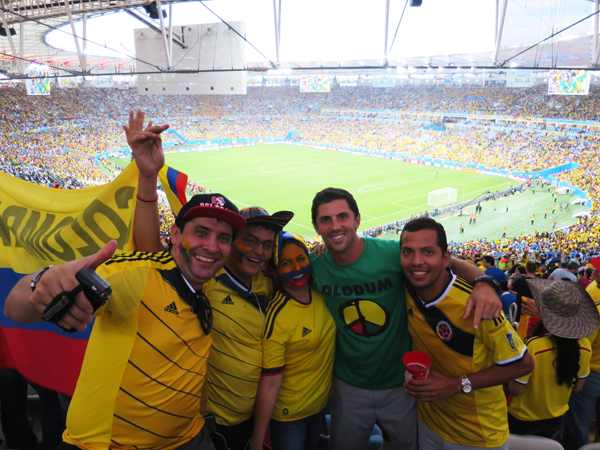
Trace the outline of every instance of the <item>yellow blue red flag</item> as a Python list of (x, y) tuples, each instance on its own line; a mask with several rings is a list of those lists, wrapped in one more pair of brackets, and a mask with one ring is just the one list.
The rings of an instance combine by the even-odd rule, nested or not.
[[(112, 239), (118, 240), (118, 252), (134, 250), (133, 229), (133, 216), (136, 202), (138, 171), (136, 164), (130, 164), (112, 183), (80, 190), (60, 190), (32, 184), (0, 172), (0, 368), (15, 368), (27, 379), (37, 384), (72, 395), (80, 370), (91, 329), (73, 334), (64, 333), (54, 324), (43, 322), (23, 325), (13, 321), (3, 315), (5, 299), (14, 285), (26, 274), (34, 273), (38, 269), (94, 254)], [(185, 184), (188, 176), (166, 166), (158, 175), (175, 215), (185, 202)]]

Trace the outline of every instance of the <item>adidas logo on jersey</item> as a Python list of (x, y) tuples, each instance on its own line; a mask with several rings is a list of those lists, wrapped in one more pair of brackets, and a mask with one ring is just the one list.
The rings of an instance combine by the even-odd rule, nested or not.
[(311, 332), (313, 331), (305, 327), (303, 327), (302, 333), (302, 337), (305, 337)]
[(221, 301), (221, 304), (234, 305), (234, 303), (229, 295), (226, 298)]
[(164, 311), (178, 315), (179, 315), (175, 302), (170, 303), (172, 304), (167, 305), (164, 309)]

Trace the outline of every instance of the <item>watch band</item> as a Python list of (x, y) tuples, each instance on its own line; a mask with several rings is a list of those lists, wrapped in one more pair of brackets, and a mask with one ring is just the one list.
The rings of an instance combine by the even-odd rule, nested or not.
[(484, 276), (476, 277), (473, 283), (473, 287), (476, 284), (480, 282), (484, 282), (488, 284), (494, 288), (494, 289), (499, 290), (500, 286), (496, 279), (494, 277), (487, 275)]
[(466, 376), (467, 375), (463, 375), (462, 377), (461, 375), (461, 390), (463, 394), (470, 394), (472, 391), (472, 385), (470, 381)]
[(34, 292), (39, 281), (44, 273), (51, 268), (55, 266), (51, 265), (50, 265), (49, 266), (38, 270), (32, 277), (31, 282), (30, 280), (30, 285), (32, 292)]

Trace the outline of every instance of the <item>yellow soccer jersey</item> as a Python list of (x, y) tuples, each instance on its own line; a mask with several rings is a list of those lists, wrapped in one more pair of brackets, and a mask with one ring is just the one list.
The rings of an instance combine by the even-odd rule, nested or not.
[(97, 317), (88, 344), (80, 376), (69, 409), (64, 441), (84, 449), (128, 449), (148, 448), (169, 450), (174, 449), (189, 441), (199, 433), (205, 421), (200, 414), (201, 387), (205, 379), (207, 359), (212, 340), (203, 333), (196, 311), (203, 305), (168, 253), (146, 253), (134, 252), (119, 255), (98, 268), (97, 272), (112, 285), (112, 296), (105, 306), (96, 312)]
[[(472, 318), (462, 319), (472, 287), (451, 273), (451, 281), (440, 296), (435, 300), (425, 304), (410, 285), (406, 282), (409, 330), (412, 338), (413, 349), (428, 354), (432, 360), (431, 369), (445, 376), (456, 377), (480, 371), (495, 364), (506, 365), (520, 361), (527, 353), (526, 347), (502, 314), (498, 319), (482, 320), (477, 330), (473, 329)], [(506, 401), (501, 385), (488, 388), (475, 390), (469, 395), (462, 394), (432, 402), (417, 402), (419, 418), (442, 439), (467, 446), (480, 447), (499, 447), (508, 439), (508, 431)]]
[(252, 416), (262, 368), (262, 345), (261, 338), (265, 320), (266, 301), (273, 288), (272, 280), (262, 271), (254, 277), (251, 291), (225, 269), (221, 269), (205, 286), (205, 292), (213, 309), (213, 330), (211, 334), (213, 343), (208, 362), (207, 385), (205, 389), (207, 403), (202, 405), (202, 410), (214, 414), (218, 424), (232, 426), (247, 420)]
[[(588, 338), (591, 344), (591, 348), (592, 352), (590, 364), (591, 370), (595, 371), (600, 373), (600, 336), (599, 329), (595, 330)], [(600, 314), (600, 290), (597, 286), (595, 281), (589, 284), (586, 290), (590, 295), (595, 302), (597, 308)]]
[(279, 421), (293, 421), (316, 414), (323, 409), (328, 400), (331, 387), (336, 329), (334, 321), (326, 306), (323, 294), (311, 289), (311, 304), (299, 303), (282, 290), (277, 290), (269, 304), (263, 340), (263, 376), (283, 372), (281, 388), (278, 395), (272, 418)]
[[(535, 362), (535, 368), (533, 372), (514, 381), (527, 386), (521, 395), (512, 398), (508, 408), (509, 413), (514, 417), (523, 421), (544, 420), (559, 417), (565, 414), (569, 408), (568, 403), (572, 389), (565, 385), (559, 386), (557, 382), (556, 371), (553, 364), (556, 357), (555, 348), (550, 336), (545, 335), (528, 339), (527, 347)], [(590, 361), (591, 353), (590, 344), (588, 338), (583, 338), (578, 341), (580, 345), (580, 352), (578, 378), (584, 378), (588, 376), (590, 371)]]

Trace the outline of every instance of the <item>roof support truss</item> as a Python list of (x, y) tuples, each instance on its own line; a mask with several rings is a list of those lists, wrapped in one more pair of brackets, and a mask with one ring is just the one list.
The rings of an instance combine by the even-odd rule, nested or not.
[[(71, 32), (73, 36), (82, 72), (86, 73), (86, 56), (82, 51), (80, 47), (79, 38), (77, 35), (69, 2), (73, 0), (65, 0), (65, 7), (71, 28)], [(87, 17), (84, 17), (84, 24), (87, 25)], [(86, 38), (84, 30), (83, 43)], [(84, 28), (85, 31), (85, 25)]]
[(495, 28), (496, 32), (495, 37), (495, 49), (494, 53), (493, 62), (496, 66), (498, 63), (498, 59), (501, 43), (505, 19), (506, 15), (507, 7), (508, 0), (504, 0), (503, 5), (502, 11), (503, 12), (499, 13), (499, 0), (496, 0)]
[[(274, 26), (275, 24), (275, 35), (276, 57), (276, 63), (279, 64), (280, 58), (280, 47), (281, 25), (281, 0), (273, 0)], [(276, 6), (278, 1), (278, 7)]]
[[(590, 63), (591, 67), (597, 67), (599, 63), (600, 48), (599, 29), (599, 14), (595, 14), (592, 19), (593, 21), (592, 49), (592, 57)], [(600, 7), (600, 0), (594, 0), (594, 12), (597, 13)]]
[(384, 39), (384, 66), (387, 67), (388, 65), (388, 45), (389, 23), (390, 1), (391, 0), (386, 0), (385, 15)]
[[(161, 28), (157, 26), (155, 22), (147, 16), (136, 9), (130, 8), (132, 9), (124, 9), (124, 11), (158, 33), (162, 33)], [(180, 36), (172, 33), (172, 29), (170, 27), (169, 31), (169, 35), (172, 36), (172, 41), (176, 44), (182, 48), (187, 48), (187, 46)], [(170, 11), (168, 15), (171, 16), (172, 9), (170, 5)]]
[[(0, 19), (5, 30), (7, 35), (13, 56), (16, 56), (15, 60), (16, 62), (18, 71), (22, 75), (24, 74), (23, 61), (17, 57), (22, 56), (23, 42), (23, 34), (20, 35), (20, 46), (21, 52), (17, 52), (15, 44), (10, 32), (9, 27), (6, 16), (3, 10), (0, 9)], [(20, 31), (22, 32), (22, 28)]]
[(141, 6), (148, 4), (150, 0), (42, 0), (21, 0), (17, 3), (9, 0), (0, 0), (0, 6), (5, 8), (6, 18), (9, 24), (26, 20), (37, 19), (41, 19), (50, 17), (63, 16), (67, 14), (67, 7), (71, 10), (73, 14), (85, 12), (99, 12)]

